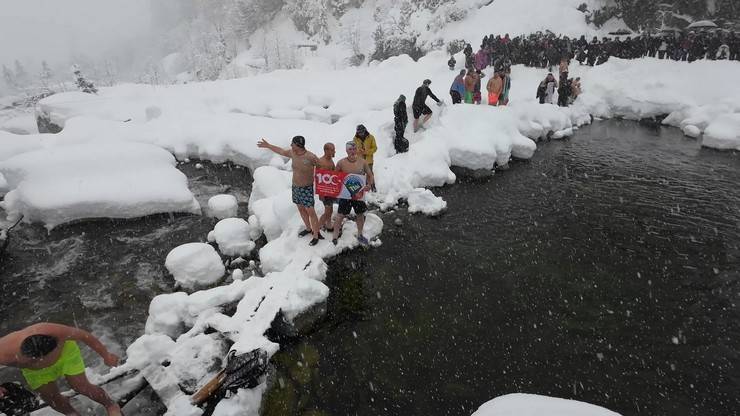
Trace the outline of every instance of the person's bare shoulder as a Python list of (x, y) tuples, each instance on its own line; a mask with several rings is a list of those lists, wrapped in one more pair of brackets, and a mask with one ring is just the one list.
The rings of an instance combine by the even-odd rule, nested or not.
[(37, 335), (39, 334), (48, 335), (60, 338), (67, 338), (78, 329), (65, 325), (47, 322), (42, 322), (30, 326), (23, 330), (26, 336)]

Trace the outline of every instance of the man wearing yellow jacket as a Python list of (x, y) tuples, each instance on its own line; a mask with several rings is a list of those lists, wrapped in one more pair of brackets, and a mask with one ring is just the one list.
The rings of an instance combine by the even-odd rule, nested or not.
[(373, 135), (369, 134), (364, 125), (357, 125), (356, 134), (353, 140), (357, 148), (358, 155), (362, 156), (369, 166), (372, 172), (373, 164), (373, 156), (377, 149), (376, 141)]

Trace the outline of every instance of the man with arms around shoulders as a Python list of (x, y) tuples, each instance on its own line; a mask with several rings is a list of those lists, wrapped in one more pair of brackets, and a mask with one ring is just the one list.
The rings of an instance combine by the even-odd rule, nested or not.
[[(350, 211), (354, 209), (356, 216), (356, 220), (358, 232), (358, 241), (363, 245), (369, 244), (368, 240), (362, 234), (365, 221), (365, 217), (364, 213), (368, 210), (365, 202), (360, 200), (340, 199), (338, 205), (338, 214), (335, 220), (332, 242), (336, 245), (342, 228), (342, 224), (345, 216), (349, 215)], [(346, 147), (347, 157), (340, 160), (336, 166), (336, 170), (344, 173), (366, 175), (366, 182), (365, 191), (371, 189), (374, 184), (374, 176), (366, 160), (358, 156), (357, 147), (354, 141), (346, 142)]]
[(122, 415), (120, 407), (113, 401), (103, 389), (90, 383), (86, 377), (84, 364), (77, 341), (83, 342), (101, 356), (107, 366), (116, 366), (119, 360), (117, 356), (109, 352), (97, 338), (88, 332), (73, 327), (50, 323), (38, 323), (0, 338), (0, 365), (15, 367), (20, 369), (30, 388), (38, 392), (43, 400), (54, 410), (68, 416), (79, 416), (78, 412), (71, 405), (68, 398), (60, 394), (56, 381), (64, 376), (72, 389), (104, 406), (109, 416), (117, 416)]
[(323, 239), (319, 231), (319, 221), (314, 208), (315, 201), (313, 184), (314, 176), (314, 169), (319, 163), (319, 159), (316, 155), (305, 149), (305, 138), (302, 136), (296, 136), (292, 139), (290, 149), (284, 149), (269, 143), (264, 138), (259, 141), (257, 147), (268, 149), (277, 154), (291, 159), (292, 167), (292, 201), (296, 205), (305, 227), (297, 236), (302, 237), (312, 233), (313, 238), (308, 244), (312, 246), (316, 245), (320, 239)]
[[(331, 219), (333, 214), (333, 205), (336, 201), (335, 198), (324, 196), (320, 196), (320, 200), (323, 202), (324, 208), (324, 213), (319, 219), (319, 228), (324, 227), (325, 230), (329, 232), (333, 232)], [(318, 168), (326, 170), (335, 170), (336, 168), (333, 158), (335, 155), (335, 147), (333, 143), (326, 143), (323, 148), (324, 152), (323, 156), (318, 161)]]

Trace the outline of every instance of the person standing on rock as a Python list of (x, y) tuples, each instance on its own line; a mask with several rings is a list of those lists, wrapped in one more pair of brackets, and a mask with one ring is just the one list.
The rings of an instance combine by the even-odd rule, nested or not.
[(489, 80), (487, 84), (488, 98), (488, 104), (492, 106), (498, 105), (500, 95), (503, 89), (503, 80), (500, 72), (496, 72)]
[[(334, 222), (332, 242), (335, 246), (341, 233), (344, 217), (350, 214), (351, 210), (355, 210), (357, 229), (358, 230), (357, 239), (360, 244), (365, 245), (369, 244), (368, 239), (362, 235), (365, 221), (365, 217), (364, 213), (368, 210), (365, 202), (361, 200), (344, 199), (340, 199), (338, 205), (338, 214)], [(336, 167), (338, 171), (350, 174), (366, 175), (366, 180), (365, 191), (371, 189), (374, 185), (374, 178), (373, 173), (367, 162), (358, 156), (358, 150), (354, 141), (346, 142), (346, 147), (347, 157), (342, 159), (338, 162)]]
[(408, 121), (408, 116), (406, 104), (406, 97), (401, 94), (394, 104), (393, 108), (394, 116), (394, 130), (395, 134), (394, 143), (394, 147), (397, 153), (402, 153), (408, 151), (409, 145), (408, 140), (404, 137), (405, 131)]
[(473, 97), (475, 86), (478, 81), (477, 74), (475, 70), (469, 69), (464, 79), (465, 93), (464, 101), (469, 104), (473, 104)]
[[(415, 132), (428, 121), (432, 114), (432, 110), (426, 105), (426, 101), (427, 97), (430, 97), (436, 101), (438, 105), (442, 105), (442, 103), (432, 92), (429, 86), (431, 84), (431, 80), (425, 79), (420, 87), (416, 88), (414, 99), (412, 104), (412, 108), (414, 119), (413, 128)], [(424, 116), (421, 122), (419, 122), (419, 118), (423, 115)]]
[[(320, 200), (323, 202), (324, 208), (324, 212), (319, 219), (319, 228), (323, 227), (328, 232), (333, 232), (333, 228), (331, 228), (333, 211), (333, 206), (337, 199), (326, 196), (320, 196)], [(336, 168), (333, 159), (335, 155), (335, 144), (328, 142), (323, 146), (324, 154), (318, 161), (318, 168), (326, 170), (335, 170)]]
[[(0, 365), (20, 368), (22, 373), (30, 388), (38, 392), (43, 400), (54, 410), (68, 416), (80, 416), (77, 410), (70, 404), (69, 399), (61, 394), (56, 382), (59, 378), (64, 377), (71, 388), (77, 392), (104, 406), (109, 416), (122, 416), (120, 408), (103, 389), (90, 383), (85, 374), (85, 365), (77, 342), (83, 342), (101, 356), (107, 366), (118, 366), (119, 357), (113, 354), (94, 336), (88, 332), (72, 327), (51, 323), (38, 323), (0, 338)], [(6, 393), (1, 389), (0, 397)]]
[(463, 68), (458, 75), (454, 79), (452, 84), (450, 88), (450, 93), (452, 100), (452, 104), (457, 104), (461, 103), (465, 95), (465, 85), (464, 78), (467, 71)]
[(298, 237), (302, 237), (312, 233), (313, 238), (308, 244), (312, 246), (317, 244), (319, 240), (325, 238), (320, 234), (319, 225), (319, 221), (314, 208), (315, 203), (313, 182), (314, 180), (314, 168), (319, 165), (319, 161), (316, 155), (305, 149), (305, 138), (302, 136), (296, 136), (292, 139), (290, 149), (284, 149), (269, 143), (263, 137), (256, 146), (267, 149), (279, 155), (291, 159), (292, 167), (292, 199), (297, 208), (305, 226), (304, 230), (298, 233)]

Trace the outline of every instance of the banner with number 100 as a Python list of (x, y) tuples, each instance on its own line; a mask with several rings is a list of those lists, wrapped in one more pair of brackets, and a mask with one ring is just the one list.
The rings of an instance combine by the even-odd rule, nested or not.
[(320, 169), (315, 169), (314, 179), (315, 191), (320, 196), (341, 199), (363, 200), (366, 181), (365, 175), (356, 174), (352, 174), (336, 171)]

